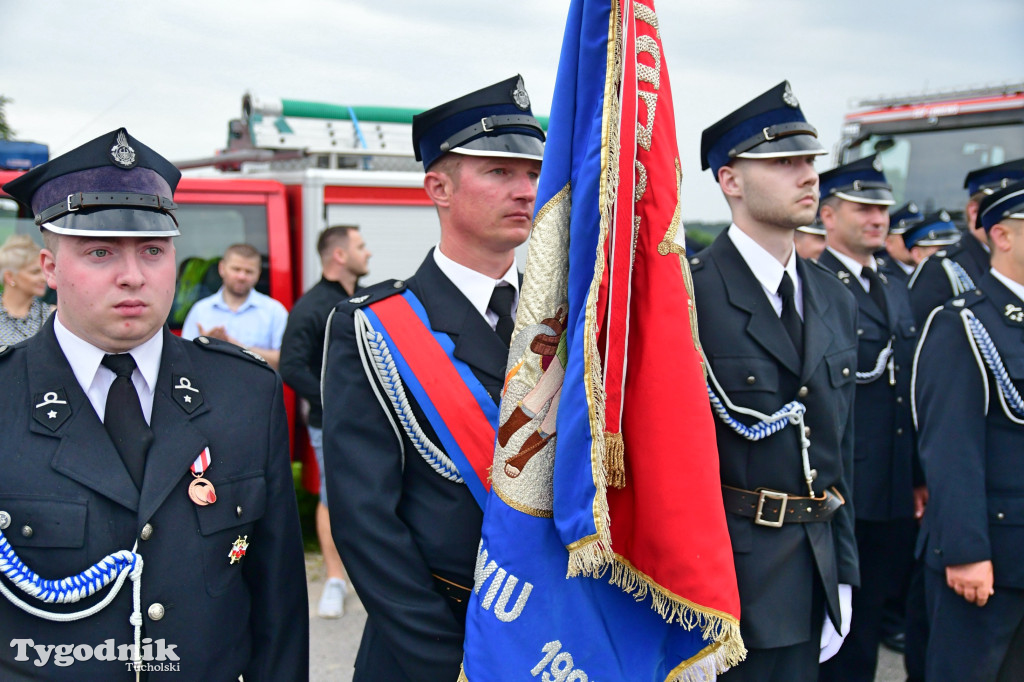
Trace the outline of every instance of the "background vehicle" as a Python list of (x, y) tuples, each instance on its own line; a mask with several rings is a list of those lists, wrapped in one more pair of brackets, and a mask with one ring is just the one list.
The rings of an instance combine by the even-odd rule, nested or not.
[(1007, 85), (906, 96), (887, 97), (859, 101), (845, 117), (841, 139), (836, 148), (836, 163), (845, 163), (879, 152), (886, 176), (893, 186), (897, 205), (912, 200), (922, 206), (925, 213), (944, 207), (962, 224), (964, 205), (967, 199), (963, 186), (963, 178), (971, 170), (1024, 157), (1024, 81)]

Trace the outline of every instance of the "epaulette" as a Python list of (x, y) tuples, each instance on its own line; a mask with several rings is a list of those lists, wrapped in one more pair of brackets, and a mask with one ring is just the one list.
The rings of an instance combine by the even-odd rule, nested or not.
[(257, 353), (225, 341), (205, 336), (198, 336), (192, 342), (202, 348), (215, 351), (238, 358), (243, 358), (248, 361), (267, 368), (272, 369), (266, 359)]
[(21, 348), (26, 346), (29, 340), (30, 339), (25, 339), (15, 344), (0, 344), (0, 360), (10, 357), (15, 349)]
[(948, 310), (958, 311), (963, 309), (972, 307), (982, 301), (985, 297), (983, 292), (979, 288), (962, 294), (961, 295), (951, 299), (945, 303), (943, 307)]
[(705, 259), (699, 256), (691, 256), (688, 260), (689, 265), (692, 272), (701, 270), (704, 267)]
[(366, 306), (402, 292), (407, 288), (404, 280), (391, 279), (381, 282), (361, 290), (351, 297), (338, 302), (337, 309), (351, 312), (358, 308)]

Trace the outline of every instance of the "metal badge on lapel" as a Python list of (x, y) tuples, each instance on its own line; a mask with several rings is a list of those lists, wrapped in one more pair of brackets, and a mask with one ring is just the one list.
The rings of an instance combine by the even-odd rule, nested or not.
[(197, 388), (193, 387), (190, 380), (186, 377), (178, 375), (172, 375), (172, 380), (174, 383), (172, 390), (172, 397), (187, 413), (191, 414), (202, 405), (204, 401), (202, 394)]
[(1004, 310), (1004, 314), (1006, 318), (1013, 322), (1020, 323), (1024, 322), (1024, 308), (1013, 304), (1006, 304)]
[(195, 478), (190, 484), (188, 490), (188, 494), (191, 500), (196, 504), (200, 506), (206, 506), (215, 502), (217, 499), (215, 490), (212, 484), (203, 477), (204, 472), (208, 469), (211, 463), (211, 457), (209, 448), (207, 446), (200, 454), (191, 466), (191, 472)]
[(67, 402), (65, 392), (62, 388), (33, 396), (33, 418), (38, 422), (52, 431), (56, 431), (71, 415), (71, 410)]
[(231, 550), (229, 552), (230, 563), (234, 564), (240, 561), (245, 555), (248, 547), (247, 536), (239, 536), (232, 544)]

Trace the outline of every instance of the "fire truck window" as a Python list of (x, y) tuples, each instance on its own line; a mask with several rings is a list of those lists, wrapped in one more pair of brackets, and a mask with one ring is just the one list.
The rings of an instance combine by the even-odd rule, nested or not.
[(168, 322), (172, 330), (180, 329), (191, 306), (198, 300), (216, 292), (221, 283), (216, 266), (228, 246), (235, 243), (248, 243), (261, 252), (262, 272), (255, 289), (269, 295), (269, 255), (266, 210), (264, 206), (255, 205), (179, 204), (177, 215), (181, 234), (175, 241), (178, 278), (174, 301)]
[(938, 130), (915, 133), (903, 133), (870, 136), (848, 151), (844, 163), (876, 152), (880, 154), (887, 178), (892, 185), (897, 204), (912, 200), (918, 203), (926, 213), (943, 207), (953, 214), (961, 212), (967, 198), (962, 187), (964, 177), (969, 171), (1024, 156), (1024, 139), (1018, 126), (992, 126), (978, 128)]

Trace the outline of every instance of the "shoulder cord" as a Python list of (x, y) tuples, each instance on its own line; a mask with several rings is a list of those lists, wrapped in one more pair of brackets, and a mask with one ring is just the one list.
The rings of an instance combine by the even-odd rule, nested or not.
[(892, 358), (894, 352), (892, 348), (893, 341), (891, 337), (885, 348), (881, 350), (877, 358), (874, 368), (868, 372), (856, 372), (856, 383), (860, 385), (874, 382), (882, 375), (886, 368), (889, 368), (890, 378), (890, 385), (895, 385), (894, 366)]
[[(426, 436), (414, 415), (406, 395), (405, 389), (388, 347), (381, 334), (373, 329), (365, 313), (357, 309), (354, 316), (357, 341), (364, 370), (377, 398), (385, 412), (401, 445), (401, 439), (392, 414), (378, 388), (378, 380), (405, 433), (421, 457), (441, 476), (456, 483), (464, 482), (456, 466), (449, 457)], [(404, 466), (404, 450), (403, 446), (403, 470)]]
[(968, 291), (974, 290), (976, 287), (973, 281), (969, 275), (960, 264), (949, 258), (944, 258), (941, 262), (951, 285), (953, 297), (958, 296)]
[[(1007, 372), (998, 351), (987, 330), (970, 309), (965, 309), (960, 313), (973, 351), (980, 367), (982, 359), (992, 373), (995, 380), (1001, 405), (1006, 417), (1016, 424), (1024, 426), (1024, 400), (1014, 385)], [(988, 392), (986, 384), (986, 397)], [(988, 410), (986, 404), (986, 415)]]
[(98, 592), (114, 580), (114, 585), (102, 601), (83, 611), (70, 613), (53, 613), (35, 607), (21, 600), (0, 581), (0, 591), (10, 602), (30, 615), (56, 622), (69, 622), (89, 617), (101, 611), (109, 605), (118, 594), (126, 578), (130, 577), (133, 583), (133, 611), (129, 620), (134, 627), (135, 646), (133, 653), (133, 661), (137, 675), (141, 667), (141, 579), (144, 561), (136, 551), (138, 542), (131, 551), (123, 550), (111, 554), (77, 575), (59, 581), (42, 579), (22, 562), (4, 535), (0, 530), (0, 572), (25, 593), (45, 603), (75, 603)]
[[(798, 401), (791, 401), (770, 416), (752, 409), (740, 407), (733, 404), (720, 385), (705, 354), (701, 349), (702, 358), (711, 384), (706, 386), (712, 408), (721, 421), (742, 437), (753, 442), (759, 441), (780, 431), (791, 424), (797, 427), (800, 439), (803, 473), (811, 497), (815, 497), (812, 483), (817, 473), (810, 467), (809, 456), (810, 439), (805, 435), (804, 420), (805, 406)], [(738, 421), (730, 413), (730, 411), (750, 416), (761, 421), (749, 427)]]

